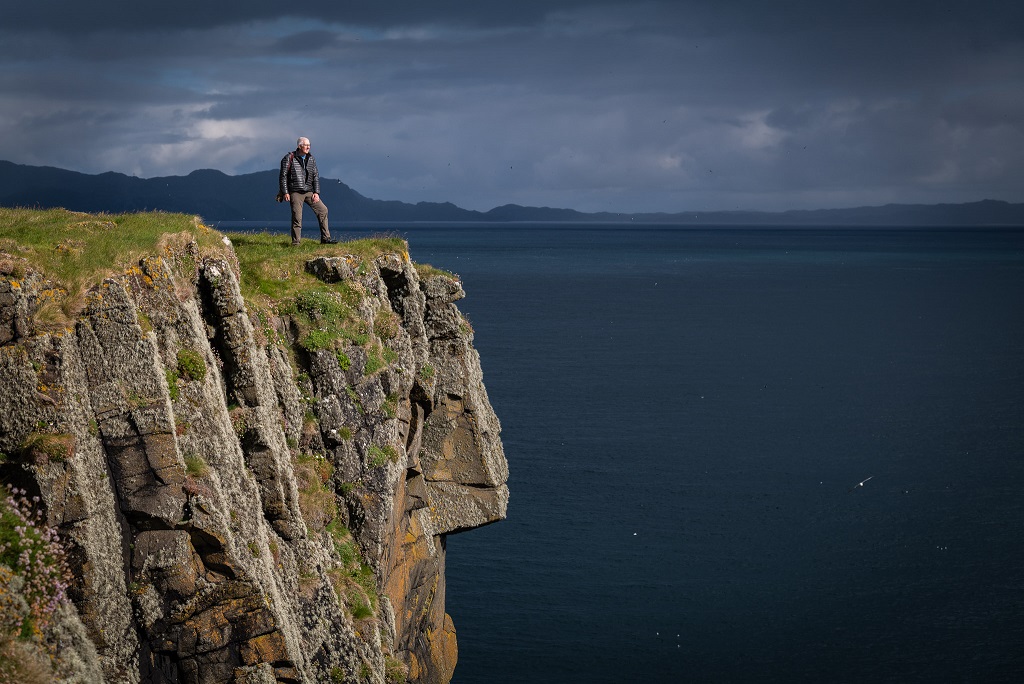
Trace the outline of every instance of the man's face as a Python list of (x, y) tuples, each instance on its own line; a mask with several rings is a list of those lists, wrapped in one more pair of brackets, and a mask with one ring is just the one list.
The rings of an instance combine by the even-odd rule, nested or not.
[(310, 149), (310, 145), (309, 141), (304, 141), (299, 144), (298, 148), (300, 153), (304, 154), (308, 153)]

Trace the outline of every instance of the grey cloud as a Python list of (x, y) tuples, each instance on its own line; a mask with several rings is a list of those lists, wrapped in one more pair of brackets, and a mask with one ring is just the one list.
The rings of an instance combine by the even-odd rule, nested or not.
[(46, 27), (54, 32), (73, 33), (113, 30), (162, 31), (216, 27), (285, 16), (309, 18), (327, 22), (373, 26), (412, 25), (426, 23), (473, 25), (529, 25), (538, 22), (554, 7), (575, 7), (598, 3), (593, 0), (520, 0), (514, 3), (454, 0), (391, 0), (382, 4), (361, 0), (311, 0), (291, 5), (274, 0), (229, 0), (213, 3), (203, 0), (178, 0), (172, 3), (137, 3), (124, 0), (105, 0), (98, 2), (74, 2), (70, 0), (37, 0), (4, 17), (13, 29)]
[(322, 30), (309, 30), (288, 35), (276, 41), (271, 47), (272, 52), (293, 54), (298, 53), (311, 53), (335, 46), (339, 41), (338, 35), (334, 31)]
[(789, 208), (884, 201), (1023, 199), (1021, 189), (1024, 52), (1018, 3), (906, 2), (813, 3), (593, 2), (344, 2), (303, 4), (301, 16), (270, 2), (141, 6), (130, 10), (111, 2), (64, 4), (42, 1), (14, 23), (45, 7), (56, 19), (12, 32), (13, 23), (0, 28), (0, 158), (97, 172), (110, 169), (143, 175), (169, 175), (207, 166), (238, 174), (272, 167), (299, 133), (311, 136), (322, 171), (372, 197), (453, 202), (479, 210), (507, 202), (625, 211), (733, 208)]

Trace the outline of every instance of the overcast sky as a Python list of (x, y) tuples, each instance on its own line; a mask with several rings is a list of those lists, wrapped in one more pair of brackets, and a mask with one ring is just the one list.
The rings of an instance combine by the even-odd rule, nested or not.
[(277, 0), (140, 2), (105, 0), (35, 0), (4, 14), (0, 37), (0, 159), (98, 173), (111, 170), (143, 177), (182, 175), (201, 167), (236, 174), (275, 168), (299, 135), (309, 136), (322, 176), (340, 179), (372, 199), (446, 201), (481, 211), (506, 203), (616, 211), (827, 208), (898, 202), (1024, 201), (1024, 3), (1019, 0), (841, 2), (747, 0), (742, 2), (550, 0), (340, 0), (294, 3)]

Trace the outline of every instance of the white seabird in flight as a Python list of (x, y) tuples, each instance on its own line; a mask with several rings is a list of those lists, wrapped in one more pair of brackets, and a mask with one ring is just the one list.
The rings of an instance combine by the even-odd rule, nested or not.
[(863, 487), (866, 482), (873, 478), (873, 476), (869, 476), (869, 477), (853, 486), (849, 491), (853, 491), (857, 489), (858, 488)]

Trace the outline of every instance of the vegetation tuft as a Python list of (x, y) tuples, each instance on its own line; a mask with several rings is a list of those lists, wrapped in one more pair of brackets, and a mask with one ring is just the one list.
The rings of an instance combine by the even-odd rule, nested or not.
[(201, 456), (194, 454), (189, 454), (184, 457), (185, 465), (186, 475), (197, 478), (205, 478), (209, 473), (209, 466)]
[(21, 446), (21, 451), (27, 459), (37, 464), (44, 464), (52, 461), (59, 462), (67, 461), (73, 456), (76, 444), (76, 440), (73, 435), (65, 433), (56, 434), (47, 432), (33, 432), (26, 437)]
[(205, 377), (207, 370), (206, 365), (201, 355), (196, 351), (191, 349), (183, 348), (178, 351), (177, 356), (177, 370), (181, 377), (196, 381), (202, 381)]
[(385, 663), (385, 671), (386, 681), (392, 684), (402, 684), (407, 681), (409, 672), (407, 666), (393, 656), (386, 656)]
[(452, 272), (437, 268), (429, 264), (421, 263), (416, 263), (414, 265), (421, 280), (424, 279), (435, 276), (443, 276), (455, 280), (459, 280), (459, 276)]
[(382, 467), (388, 462), (397, 463), (399, 455), (396, 449), (390, 445), (386, 445), (383, 447), (376, 445), (371, 445), (368, 451), (370, 459), (370, 465), (374, 467)]
[(436, 373), (436, 369), (432, 365), (425, 363), (420, 369), (420, 377), (427, 381), (433, 379)]
[(165, 373), (167, 383), (170, 397), (172, 401), (176, 401), (180, 395), (180, 391), (178, 385), (178, 381), (179, 375), (176, 369), (166, 368)]

